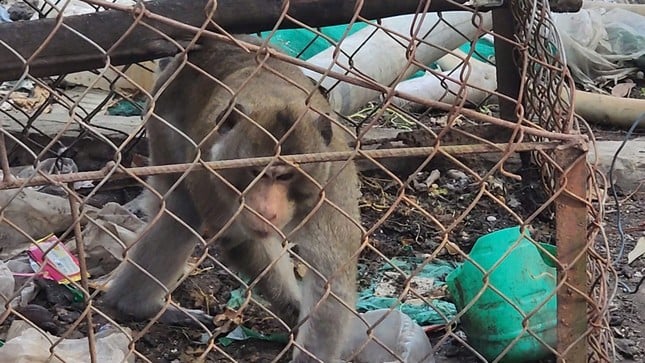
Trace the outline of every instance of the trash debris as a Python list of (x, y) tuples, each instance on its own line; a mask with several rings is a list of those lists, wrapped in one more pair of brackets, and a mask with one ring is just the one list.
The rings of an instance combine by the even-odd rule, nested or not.
[(441, 175), (439, 170), (434, 169), (428, 174), (424, 172), (420, 172), (416, 174), (414, 178), (412, 178), (412, 187), (417, 191), (421, 192), (428, 191), (435, 182), (439, 179)]
[[(553, 354), (534, 336), (554, 348), (557, 341), (556, 297), (550, 295), (556, 288), (556, 269), (553, 265), (554, 257), (544, 253), (528, 240), (530, 234), (525, 230), (523, 235), (518, 226), (493, 232), (479, 238), (473, 247), (469, 255), (473, 262), (467, 261), (455, 269), (446, 279), (447, 287), (457, 307), (461, 311), (468, 306), (461, 319), (461, 323), (470, 345), (489, 360), (498, 359), (500, 354), (512, 343), (512, 347), (504, 355), (504, 360), (523, 362), (527, 356), (538, 361)], [(525, 332), (524, 319), (529, 314), (528, 323), (531, 333)], [(555, 253), (553, 246), (541, 245), (551, 253)], [(485, 280), (483, 269), (489, 275)]]
[[(21, 84), (19, 88), (9, 94), (9, 98), (10, 102), (6, 102), (2, 104), (2, 108), (6, 110), (10, 110), (14, 107), (18, 107), (23, 111), (30, 115), (33, 112), (46, 102), (50, 95), (49, 91), (43, 87), (36, 85), (33, 90), (29, 90)], [(45, 114), (51, 112), (51, 104), (44, 111)], [(5, 93), (7, 92), (0, 92), (0, 94)]]
[[(381, 268), (382, 275), (370, 288), (360, 293), (356, 309), (365, 311), (359, 314), (371, 325), (387, 314), (385, 318), (376, 328), (373, 334), (406, 362), (421, 362), (430, 363), (434, 362), (431, 345), (422, 328), (414, 320), (427, 324), (431, 323), (444, 324), (445, 320), (421, 300), (411, 295), (404, 304), (394, 307), (397, 300), (396, 287), (390, 284), (393, 280), (388, 276), (399, 275), (388, 263)], [(441, 281), (453, 270), (452, 264), (444, 263), (425, 265), (420, 273), (412, 278), (411, 283), (415, 292), (431, 300), (435, 290), (444, 285)], [(217, 341), (224, 346), (230, 345), (235, 340), (257, 339), (287, 343), (288, 335), (283, 333), (266, 335), (241, 325)], [(373, 341), (366, 345), (356, 357), (355, 362), (385, 362), (398, 360), (377, 343)], [(348, 357), (361, 347), (367, 336), (366, 332), (367, 326), (354, 315), (350, 342), (342, 356)], [(234, 310), (239, 309), (245, 299), (244, 294), (245, 288), (239, 288), (232, 291), (226, 307)], [(411, 272), (415, 266), (423, 261), (420, 257), (407, 260), (394, 258), (390, 262), (405, 271)], [(454, 305), (448, 302), (433, 300), (434, 307), (440, 310), (449, 319), (457, 313)], [(269, 303), (257, 296), (254, 298), (264, 305)]]
[[(422, 327), (417, 324), (405, 314), (396, 310), (380, 309), (359, 314), (367, 324), (357, 317), (353, 317), (351, 333), (341, 357), (357, 363), (388, 362), (397, 362), (401, 360), (405, 363), (435, 363), (432, 346)], [(370, 336), (378, 339), (378, 343), (367, 335), (367, 329), (377, 323)], [(379, 344), (380, 342), (397, 355), (395, 357)], [(364, 343), (369, 339), (370, 340), (365, 346)]]
[[(363, 346), (368, 339), (367, 330), (383, 317), (383, 320), (378, 323), (372, 332), (372, 336), (387, 347), (406, 363), (434, 363), (432, 347), (423, 329), (406, 315), (399, 311), (387, 309), (380, 309), (373, 311), (358, 314), (367, 322), (367, 326), (359, 317), (353, 316), (350, 336), (341, 356), (346, 359), (353, 357), (352, 362), (363, 363), (399, 361), (395, 357), (374, 340)], [(223, 346), (228, 346), (235, 341), (241, 341), (253, 339), (283, 343), (287, 343), (289, 338), (287, 333), (279, 333), (266, 335), (241, 325), (235, 328), (224, 337), (218, 339), (218, 343)]]
[[(58, 174), (65, 174), (76, 173), (79, 171), (77, 166), (73, 159), (65, 157), (56, 157), (42, 160), (35, 166), (26, 166), (18, 172), (16, 176), (20, 178), (28, 178), (36, 174), (37, 174), (36, 169), (42, 173), (53, 175)], [(61, 187), (53, 185), (43, 185), (45, 186), (30, 187), (41, 192), (56, 195), (66, 195), (65, 190)], [(95, 185), (89, 181), (73, 182), (74, 190), (85, 188), (91, 188)]]
[(642, 256), (645, 255), (645, 237), (640, 237), (635, 245), (633, 250), (628, 253), (628, 264), (630, 264), (637, 259)]
[(354, 24), (348, 29), (348, 25), (337, 25), (318, 28), (317, 31), (326, 36), (322, 38), (318, 33), (305, 28), (287, 29), (283, 29), (275, 31), (265, 31), (259, 35), (263, 38), (270, 36), (270, 42), (291, 56), (303, 59), (308, 59), (333, 45), (327, 39), (337, 42), (346, 34), (350, 35), (367, 26), (366, 23), (359, 22)]
[(20, 286), (19, 296), (14, 298), (11, 303), (13, 307), (24, 307), (35, 298), (39, 291), (34, 280), (30, 279), (34, 274), (27, 256), (21, 256), (5, 262), (11, 272), (15, 281), (15, 286)]
[(5, 262), (0, 261), (0, 314), (5, 312), (6, 309), (4, 305), (8, 302), (4, 299), (13, 295), (15, 287), (15, 281), (12, 272), (8, 266)]
[(82, 279), (78, 260), (55, 235), (51, 234), (39, 240), (29, 247), (28, 252), (33, 270), (38, 273), (44, 278), (53, 280), (59, 283), (65, 284)]
[(413, 320), (420, 325), (445, 324), (446, 320), (455, 316), (456, 308), (452, 303), (438, 299), (443, 295), (444, 280), (446, 276), (452, 272), (454, 268), (452, 264), (445, 262), (437, 261), (424, 265), (422, 269), (416, 272), (411, 282), (415, 292), (431, 302), (433, 306), (430, 306), (414, 294), (408, 294), (401, 304), (397, 290), (395, 276), (401, 276), (390, 264), (390, 262), (409, 275), (424, 260), (420, 258), (397, 258), (392, 259), (380, 268), (379, 274), (370, 287), (360, 292), (356, 306), (359, 311), (363, 312), (375, 310), (394, 308), (409, 316)]
[(0, 5), (0, 23), (7, 23), (12, 22), (12, 21), (8, 12), (6, 8), (2, 5)]
[[(400, 82), (396, 87), (397, 91), (414, 95), (418, 97), (450, 103), (458, 102), (457, 96), (464, 97), (473, 104), (479, 104), (489, 96), (489, 92), (479, 90), (493, 90), (497, 88), (496, 77), (496, 70), (493, 65), (471, 58), (468, 64), (469, 72), (468, 84), (477, 85), (478, 90), (467, 86), (467, 92), (461, 92), (462, 84), (442, 80), (430, 74)], [(634, 120), (641, 114), (645, 106), (645, 101), (640, 99), (624, 98), (617, 98), (609, 95), (586, 92), (581, 90), (575, 90), (575, 110), (589, 122), (629, 128)], [(448, 76), (460, 75), (464, 66), (460, 60), (467, 55), (460, 50), (452, 51), (460, 57), (448, 54), (436, 61)], [(607, 60), (601, 59), (596, 62), (605, 63), (604, 68), (613, 69), (617, 68), (616, 72), (626, 76), (636, 69), (632, 67), (623, 69)], [(392, 102), (399, 107), (413, 110), (426, 108), (411, 102), (395, 97)], [(577, 81), (598, 92), (607, 93), (599, 88), (589, 78)], [(613, 81), (622, 77), (614, 77), (613, 73), (607, 76)], [(577, 12), (568, 14), (553, 14), (567, 16), (577, 16)], [(567, 53), (568, 63), (572, 61)], [(645, 55), (643, 55), (638, 59), (644, 59)], [(585, 62), (590, 61), (582, 57)]]
[[(86, 363), (90, 361), (89, 347), (87, 338), (75, 339), (62, 339), (48, 333), (43, 333), (32, 327), (26, 321), (16, 320), (11, 325), (4, 345), (0, 350), (0, 362), (18, 362), (43, 363), (48, 362), (63, 363)], [(126, 333), (107, 324), (96, 333), (96, 362), (125, 362), (134, 363), (134, 354), (130, 354), (126, 359), (129, 352), (130, 332), (129, 328), (122, 328)], [(54, 348), (52, 342), (56, 343)]]
[(59, 328), (54, 318), (54, 314), (50, 311), (44, 307), (39, 305), (33, 304), (28, 304), (23, 307), (18, 308), (17, 311), (28, 321), (34, 324), (47, 332), (52, 334), (56, 334)]
[[(36, 12), (33, 7), (38, 7), (38, 0), (25, 0), (23, 1), (17, 1), (10, 5), (10, 6), (7, 10), (10, 16), (11, 20), (15, 21), (28, 20), (32, 19)], [(26, 3), (28, 1), (35, 5), (30, 6)]]
[(280, 333), (272, 334), (267, 335), (259, 333), (249, 328), (239, 325), (228, 334), (224, 337), (218, 339), (218, 343), (223, 346), (227, 346), (233, 343), (233, 341), (242, 341), (250, 339), (254, 339), (268, 341), (278, 342), (286, 344), (289, 340), (288, 335), (284, 333)]
[(460, 193), (464, 191), (469, 185), (470, 181), (467, 175), (462, 171), (454, 169), (450, 169), (446, 171), (446, 179), (449, 179), (443, 183), (442, 182), (442, 187), (450, 191)]
[[(3, 209), (3, 217), (11, 222), (22, 230), (22, 233), (6, 223), (0, 223), (0, 241), (2, 241), (2, 249), (0, 249), (0, 259), (6, 259), (21, 253), (30, 246), (31, 240), (26, 235), (36, 238), (53, 233), (63, 231), (69, 227), (74, 221), (71, 215), (69, 200), (63, 197), (42, 193), (26, 188), (21, 190), (0, 190), (0, 205)], [(97, 209), (86, 205), (83, 210), (87, 213)], [(85, 219), (80, 223), (85, 224)]]
[(99, 210), (95, 217), (88, 218), (89, 222), (83, 232), (83, 238), (88, 265), (96, 269), (95, 275), (110, 272), (121, 261), (124, 249), (124, 245), (128, 246), (136, 240), (138, 233), (146, 224), (127, 209), (117, 203), (111, 202), (106, 204), (103, 208)]
[(468, 178), (467, 174), (460, 170), (454, 169), (450, 169), (446, 171), (446, 176), (452, 179), (459, 180), (459, 181), (464, 180), (468, 181), (467, 180)]
[(645, 55), (645, 16), (624, 9), (616, 8), (608, 10), (601, 8), (592, 9), (582, 9), (575, 13), (556, 13), (552, 14), (556, 26), (559, 31), (567, 58), (567, 63), (575, 80), (589, 89), (605, 92), (595, 86), (597, 82), (620, 80), (638, 69), (627, 64), (628, 61), (634, 61)]
[(631, 91), (636, 85), (635, 83), (631, 82), (623, 82), (625, 83), (620, 83), (615, 85), (611, 90), (611, 94), (612, 96), (621, 97), (625, 97), (629, 95)]
[(46, 303), (52, 306), (69, 306), (75, 303), (84, 303), (84, 296), (82, 292), (70, 284), (60, 284), (52, 280), (42, 279), (35, 279), (36, 283), (41, 290)]
[[(246, 291), (246, 288), (242, 287), (230, 291), (230, 297), (226, 305), (228, 307), (235, 310), (239, 309), (243, 304), (246, 299), (245, 296), (244, 292)], [(255, 298), (259, 298), (259, 295), (258, 297)]]
[(142, 115), (146, 107), (146, 100), (132, 101), (125, 99), (123, 99), (108, 108), (107, 113), (108, 115), (119, 116), (135, 116)]
[[(460, 50), (454, 50), (452, 54), (445, 55), (436, 62), (444, 72), (440, 73), (448, 78), (459, 79), (459, 75), (466, 72), (469, 74), (466, 85), (442, 77), (438, 77), (428, 72), (419, 77), (408, 79), (396, 85), (395, 89), (400, 92), (417, 96), (422, 98), (450, 103), (460, 102), (461, 98), (465, 97), (468, 102), (475, 105), (479, 104), (489, 97), (487, 90), (494, 90), (496, 86), (496, 70), (494, 66), (471, 58), (468, 63), (463, 63), (463, 59), (467, 58), (467, 54)], [(424, 108), (407, 100), (395, 97), (392, 102), (398, 106), (415, 111)], [(494, 49), (492, 44), (486, 44), (479, 47), (486, 48)]]
[[(402, 75), (406, 78), (416, 72), (418, 67), (407, 67), (409, 57), (405, 47), (401, 46), (402, 39), (380, 29), (368, 26), (347, 37), (336, 47), (330, 47), (308, 59), (309, 63), (346, 74), (347, 69), (359, 69), (362, 75), (382, 84), (391, 84)], [(439, 15), (432, 13), (425, 14), (422, 20), (413, 15), (396, 16), (382, 19), (380, 26), (400, 34), (406, 34), (413, 28), (425, 37), (432, 33), (433, 40), (450, 50), (462, 45), (464, 37), (472, 38), (478, 30), (472, 23), (472, 13), (456, 11)], [(321, 78), (320, 74), (308, 69), (302, 69), (306, 75), (317, 81), (321, 80), (321, 86), (329, 91), (328, 98), (335, 111), (344, 114), (351, 114), (379, 96), (379, 92), (326, 77)], [(420, 42), (415, 51), (415, 61), (425, 64), (431, 63), (444, 55), (444, 51)], [(492, 29), (492, 17), (488, 14), (482, 14), (480, 28)]]

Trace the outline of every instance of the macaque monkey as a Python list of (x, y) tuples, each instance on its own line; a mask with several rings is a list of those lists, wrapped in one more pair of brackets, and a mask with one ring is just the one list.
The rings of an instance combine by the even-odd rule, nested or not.
[[(105, 295), (105, 301), (125, 318), (148, 319), (161, 310), (167, 292), (174, 289), (202, 231), (216, 234), (216, 243), (222, 247), (225, 262), (250, 279), (254, 279), (263, 274), (257, 285), (258, 291), (270, 301), (272, 310), (285, 322), (296, 327), (296, 342), (323, 363), (338, 360), (347, 335), (356, 293), (356, 257), (362, 237), (358, 207), (359, 185), (354, 164), (350, 162), (331, 162), (291, 165), (275, 161), (267, 166), (220, 170), (201, 170), (184, 175), (172, 174), (152, 176), (149, 182), (164, 198), (152, 197), (160, 217), (151, 223), (119, 267)], [(295, 66), (270, 58), (260, 65), (265, 57), (222, 42), (209, 41), (196, 50), (174, 58), (160, 75), (153, 92), (155, 99), (148, 107), (154, 112), (147, 124), (151, 164), (158, 165), (348, 150), (349, 132), (336, 124), (331, 107), (312, 82)], [(299, 255), (310, 267), (301, 282), (296, 279), (288, 253), (280, 254), (287, 243), (297, 245)], [(293, 362), (312, 362), (317, 360), (296, 347)], [(251, 37), (240, 37), (244, 41), (255, 42)]]

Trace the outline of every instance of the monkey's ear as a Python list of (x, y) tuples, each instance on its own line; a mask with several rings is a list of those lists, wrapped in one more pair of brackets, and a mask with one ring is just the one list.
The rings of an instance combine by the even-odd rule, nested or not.
[(218, 132), (222, 135), (226, 134), (232, 130), (244, 117), (242, 114), (247, 114), (245, 108), (240, 104), (234, 104), (233, 109), (224, 120), (220, 119), (226, 114), (226, 111), (221, 114), (218, 118), (217, 124), (219, 125)]
[(320, 115), (316, 121), (316, 125), (324, 141), (327, 146), (330, 144), (333, 134), (331, 122), (330, 118), (332, 117), (328, 112), (324, 115)]

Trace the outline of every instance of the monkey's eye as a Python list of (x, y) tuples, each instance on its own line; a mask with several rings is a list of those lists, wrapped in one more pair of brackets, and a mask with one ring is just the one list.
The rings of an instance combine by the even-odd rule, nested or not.
[(261, 169), (250, 169), (250, 173), (253, 178), (255, 178), (262, 174), (263, 172), (263, 170)]
[(237, 120), (233, 117), (231, 116), (221, 122), (217, 122), (219, 123), (218, 133), (221, 135), (224, 135), (230, 132), (235, 126), (237, 122)]
[(276, 180), (281, 181), (289, 181), (294, 178), (294, 173), (290, 172), (290, 173), (281, 174), (276, 177)]

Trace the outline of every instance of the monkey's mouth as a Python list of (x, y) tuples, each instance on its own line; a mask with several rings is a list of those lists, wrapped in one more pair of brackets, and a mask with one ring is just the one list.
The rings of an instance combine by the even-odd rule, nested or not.
[(250, 231), (253, 236), (258, 238), (261, 239), (265, 239), (269, 237), (273, 234), (272, 231), (268, 230), (264, 230), (252, 229)]

